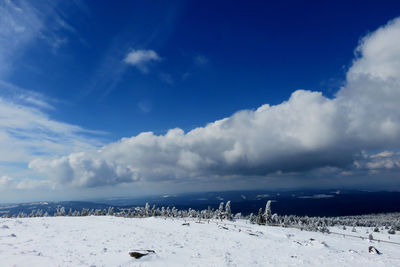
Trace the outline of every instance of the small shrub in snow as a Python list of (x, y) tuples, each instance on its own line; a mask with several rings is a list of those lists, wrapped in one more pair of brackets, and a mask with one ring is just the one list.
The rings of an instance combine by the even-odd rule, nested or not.
[(372, 234), (368, 234), (370, 235), (368, 237), (371, 242), (373, 239), (374, 239)]

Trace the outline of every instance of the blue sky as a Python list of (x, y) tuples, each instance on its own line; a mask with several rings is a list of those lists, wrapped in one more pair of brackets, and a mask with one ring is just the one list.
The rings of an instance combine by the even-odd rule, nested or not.
[[(227, 1), (212, 3), (205, 1), (39, 1), (10, 1), (0, 1), (0, 131), (0, 189), (8, 192), (1, 200), (50, 198), (78, 198), (88, 195), (92, 196), (202, 190), (256, 188), (260, 183), (264, 188), (335, 187), (363, 187), (399, 188), (396, 169), (400, 168), (397, 135), (400, 110), (391, 101), (397, 100), (399, 88), (395, 78), (399, 50), (392, 47), (399, 42), (396, 17), (400, 15), (400, 5), (394, 1), (257, 1), (246, 3)], [(380, 183), (375, 182), (378, 174), (385, 177)], [(383, 95), (378, 91), (388, 88)]]
[[(229, 115), (241, 109), (255, 108), (265, 103), (276, 104), (288, 98), (294, 89), (306, 89), (322, 91), (328, 96), (336, 92), (353, 57), (353, 51), (360, 37), (395, 17), (400, 10), (392, 5), (336, 4), (331, 6), (324, 4), (286, 4), (274, 6), (267, 2), (243, 6), (227, 1), (214, 6), (200, 1), (189, 3), (178, 2), (158, 5), (148, 2), (147, 6), (140, 1), (109, 3), (103, 1), (99, 3), (83, 2), (84, 8), (79, 5), (61, 3), (55, 7), (65, 14), (64, 23), (68, 23), (72, 30), (53, 25), (52, 17), (44, 27), (57, 28), (56, 32), (50, 34), (55, 40), (32, 40), (14, 63), (8, 81), (23, 88), (30, 89), (63, 102), (52, 115), (56, 119), (88, 128), (105, 130), (111, 134), (113, 139), (137, 134), (149, 130), (162, 133), (175, 126), (189, 129)], [(147, 75), (123, 63), (123, 59), (130, 49), (152, 49), (163, 59), (150, 65)], [(196, 57), (204, 58), (204, 64), (197, 64)], [(149, 107), (143, 112), (140, 103)]]

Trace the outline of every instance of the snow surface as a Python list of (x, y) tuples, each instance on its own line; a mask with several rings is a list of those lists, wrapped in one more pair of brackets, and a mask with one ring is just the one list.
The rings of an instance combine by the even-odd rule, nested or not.
[[(201, 224), (186, 220), (190, 225), (183, 225), (184, 219), (142, 218), (126, 218), (106, 216), (100, 217), (91, 216), (87, 217), (55, 217), (0, 219), (0, 266), (178, 266), (322, 266), (400, 266), (400, 245), (367, 240), (370, 232), (377, 239), (400, 242), (400, 234), (391, 235), (389, 240), (387, 230), (373, 234), (371, 228), (357, 228), (357, 233), (351, 232), (351, 226), (344, 230), (338, 227), (329, 228), (335, 232), (363, 236), (365, 240), (341, 235), (302, 231), (298, 229), (253, 225), (248, 224), (244, 221), (230, 222), (210, 221)], [(136, 249), (152, 249), (157, 253), (138, 259), (131, 258), (128, 253)], [(368, 248), (371, 244), (376, 247), (383, 255), (368, 254)]]

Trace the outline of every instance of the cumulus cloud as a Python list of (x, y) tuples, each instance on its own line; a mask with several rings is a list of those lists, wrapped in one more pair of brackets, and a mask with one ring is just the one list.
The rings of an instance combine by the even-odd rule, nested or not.
[(351, 80), (357, 79), (363, 75), (371, 76), (374, 78), (378, 78), (383, 80), (394, 79), (398, 80), (400, 73), (400, 48), (398, 44), (400, 35), (399, 18), (398, 18), (391, 21), (385, 26), (366, 36), (360, 40), (360, 43), (356, 50), (356, 54), (357, 56), (353, 63), (352, 67), (348, 73), (348, 79)]
[[(343, 173), (351, 173), (352, 168), (357, 169), (356, 163), (372, 168), (381, 166), (377, 163), (368, 165), (367, 160), (378, 161), (378, 157), (367, 156), (369, 151), (383, 150), (387, 149), (396, 150), (400, 149), (400, 110), (400, 78), (398, 64), (400, 64), (400, 19), (396, 19), (361, 40), (356, 50), (357, 56), (348, 72), (345, 86), (339, 90), (334, 98), (326, 98), (322, 93), (303, 90), (294, 91), (288, 100), (278, 105), (264, 105), (255, 110), (246, 110), (240, 111), (229, 117), (186, 132), (178, 128), (169, 130), (165, 135), (156, 135), (150, 131), (109, 144), (96, 151), (77, 153), (51, 160), (37, 159), (30, 163), (31, 168), (44, 174), (58, 183), (72, 185), (90, 187), (138, 181), (170, 180), (194, 180), (206, 177), (234, 177), (244, 179), (249, 176), (265, 177), (272, 174), (299, 173), (314, 170), (343, 170)], [(143, 52), (131, 51), (130, 64), (139, 66), (144, 62), (159, 59), (158, 55), (150, 53), (143, 57)]]
[(36, 160), (30, 163), (30, 167), (31, 167), (43, 172), (49, 172), (55, 177), (55, 181), (59, 184), (71, 184), (77, 186), (94, 187), (100, 184), (105, 185), (113, 185), (126, 182), (131, 182), (137, 179), (135, 172), (130, 166), (119, 164), (116, 162), (108, 162), (103, 159), (94, 157), (97, 155), (88, 155), (82, 152), (81, 153), (77, 153), (52, 161), (49, 166), (46, 161)]
[(385, 171), (396, 171), (400, 170), (400, 152), (384, 151), (379, 153), (370, 155), (364, 152), (361, 159), (355, 161), (354, 164), (357, 169), (370, 171), (375, 173)]
[(155, 51), (151, 50), (138, 50), (132, 49), (126, 56), (124, 60), (124, 62), (130, 65), (134, 66), (139, 70), (144, 73), (148, 73), (148, 65), (152, 62), (156, 62), (161, 60), (161, 58)]

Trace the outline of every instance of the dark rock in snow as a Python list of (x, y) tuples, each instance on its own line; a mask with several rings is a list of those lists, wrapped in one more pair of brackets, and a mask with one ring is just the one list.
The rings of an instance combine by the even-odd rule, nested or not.
[(368, 253), (375, 254), (379, 254), (377, 255), (383, 254), (381, 252), (377, 250), (374, 246), (369, 246), (368, 251), (370, 252)]
[(146, 256), (150, 254), (154, 254), (156, 252), (153, 250), (134, 250), (136, 251), (129, 252), (129, 254), (130, 256), (136, 258), (134, 259), (138, 259), (144, 256)]

